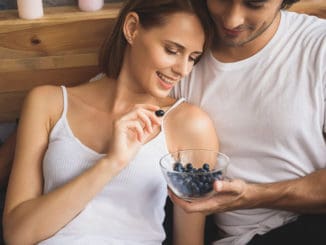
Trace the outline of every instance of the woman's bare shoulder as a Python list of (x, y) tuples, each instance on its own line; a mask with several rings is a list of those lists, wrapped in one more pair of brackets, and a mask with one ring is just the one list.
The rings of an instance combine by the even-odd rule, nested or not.
[(173, 148), (214, 148), (218, 147), (217, 135), (214, 124), (212, 120), (209, 116), (204, 110), (197, 106), (189, 103), (183, 103), (173, 110), (172, 110), (166, 121), (167, 132), (169, 139), (173, 138), (173, 141), (168, 140), (173, 146)]
[(189, 103), (188, 102), (184, 102), (173, 110), (172, 112), (171, 110), (171, 117), (173, 117), (173, 121), (176, 125), (180, 124), (187, 128), (191, 130), (202, 129), (202, 127), (207, 126), (211, 126), (214, 124), (209, 116), (204, 110), (197, 106)]
[(52, 121), (57, 119), (61, 114), (63, 106), (63, 100), (62, 89), (60, 86), (46, 85), (41, 85), (43, 86), (38, 86), (31, 89), (27, 94), (24, 100), (22, 111), (22, 117), (26, 113), (31, 117), (36, 117), (46, 119), (46, 118)]
[(58, 103), (61, 98), (62, 101), (62, 90), (59, 86), (47, 85), (43, 85), (41, 86), (37, 86), (31, 89), (27, 94), (25, 99), (25, 103), (31, 103), (36, 104), (40, 106), (45, 106), (47, 107)]

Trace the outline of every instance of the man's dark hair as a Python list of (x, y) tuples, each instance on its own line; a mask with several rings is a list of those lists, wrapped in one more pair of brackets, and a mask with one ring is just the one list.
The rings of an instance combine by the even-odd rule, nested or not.
[(281, 9), (285, 9), (288, 8), (293, 4), (301, 0), (283, 0), (282, 4), (281, 5)]

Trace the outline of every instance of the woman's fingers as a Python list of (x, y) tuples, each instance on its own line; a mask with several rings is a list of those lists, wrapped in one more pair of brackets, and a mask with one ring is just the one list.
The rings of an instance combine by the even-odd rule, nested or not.
[(123, 121), (138, 121), (143, 129), (143, 130), (148, 132), (149, 134), (153, 133), (153, 129), (155, 125), (160, 125), (162, 120), (155, 115), (155, 111), (159, 107), (155, 106), (147, 106), (150, 108), (155, 110), (150, 110), (146, 109), (143, 108), (138, 105), (131, 111), (123, 116), (120, 120)]
[(155, 111), (159, 109), (160, 109), (160, 107), (155, 105), (149, 104), (137, 104), (133, 107), (137, 109), (137, 108), (141, 108), (151, 111)]
[(157, 120), (152, 116), (153, 114), (152, 112), (145, 110), (137, 110), (137, 118), (142, 125), (143, 129), (147, 131), (149, 133), (153, 133), (153, 124), (157, 124)]
[(137, 140), (141, 143), (143, 143), (144, 135), (144, 129), (140, 122), (138, 121), (130, 121), (126, 123), (126, 127), (127, 129), (132, 131), (136, 136)]

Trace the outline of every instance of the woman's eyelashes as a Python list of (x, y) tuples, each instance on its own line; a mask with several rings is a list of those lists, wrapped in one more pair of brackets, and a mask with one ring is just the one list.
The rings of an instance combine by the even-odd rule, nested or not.
[[(176, 48), (166, 47), (165, 48), (166, 53), (170, 54), (171, 55), (180, 55), (181, 53), (181, 51)], [(189, 61), (196, 63), (199, 58), (199, 55), (191, 55), (193, 56), (189, 56)]]
[(169, 47), (165, 47), (165, 51), (169, 54), (176, 55), (180, 53), (180, 51), (178, 49)]
[(190, 56), (189, 59), (190, 61), (194, 62), (195, 65), (199, 60), (201, 55), (196, 55), (194, 56)]

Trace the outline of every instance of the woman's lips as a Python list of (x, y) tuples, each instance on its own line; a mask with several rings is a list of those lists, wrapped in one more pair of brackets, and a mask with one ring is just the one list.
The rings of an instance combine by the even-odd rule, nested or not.
[(163, 80), (159, 78), (159, 82), (162, 88), (167, 89), (167, 90), (172, 88), (174, 85), (163, 81)]
[(158, 78), (160, 79), (158, 79), (161, 86), (165, 89), (171, 89), (174, 85), (174, 83), (172, 79), (166, 76), (159, 72), (157, 72)]

